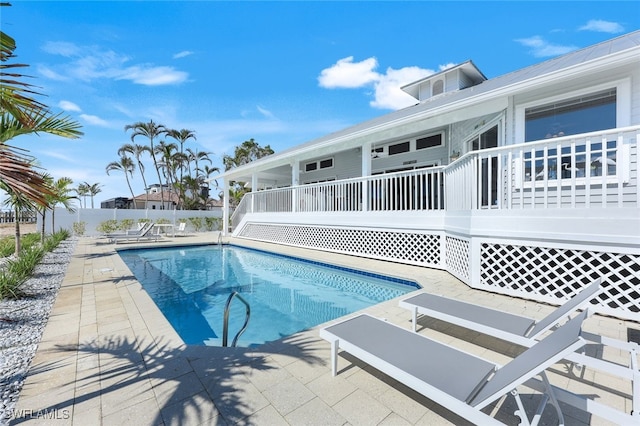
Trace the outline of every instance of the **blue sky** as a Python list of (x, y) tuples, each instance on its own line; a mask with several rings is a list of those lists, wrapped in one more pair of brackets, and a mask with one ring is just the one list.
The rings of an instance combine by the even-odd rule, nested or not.
[[(450, 65), (471, 59), (489, 79), (640, 28), (640, 2), (636, 1), (536, 1), (532, 2), (392, 1), (323, 2), (117, 1), (14, 1), (9, 7), (0, 8), (0, 26), (17, 41), (17, 61), (31, 65), (25, 72), (46, 96), (40, 99), (57, 112), (64, 112), (83, 124), (84, 137), (74, 141), (45, 135), (18, 137), (11, 144), (27, 149), (53, 177), (71, 176), (75, 184), (85, 181), (104, 185), (95, 202), (129, 194), (122, 173), (105, 174), (105, 165), (118, 159), (117, 148), (131, 141), (123, 126), (152, 119), (171, 128), (195, 130), (198, 141), (187, 143), (190, 149), (210, 152), (215, 166), (221, 167), (221, 157), (252, 137), (262, 146), (269, 144), (275, 152), (412, 104), (414, 100), (398, 88)], [(132, 180), (135, 194), (143, 193), (142, 179), (137, 173)]]

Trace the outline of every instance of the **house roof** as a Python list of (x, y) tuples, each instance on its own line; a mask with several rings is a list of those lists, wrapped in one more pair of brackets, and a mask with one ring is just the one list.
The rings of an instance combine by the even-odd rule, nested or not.
[[(179, 197), (176, 193), (168, 191), (164, 191), (164, 202), (173, 202), (177, 203), (179, 201)], [(148, 200), (150, 201), (161, 202), (163, 198), (161, 192), (148, 193)], [(135, 197), (135, 201), (147, 201), (147, 194), (142, 194)]]
[(572, 75), (583, 70), (589, 70), (602, 66), (606, 66), (617, 58), (621, 60), (637, 60), (640, 47), (640, 31), (635, 31), (534, 65), (497, 77), (482, 82), (468, 88), (448, 93), (400, 110), (395, 111), (295, 146), (228, 171), (215, 178), (224, 177), (232, 180), (247, 181), (253, 171), (269, 170), (278, 167), (290, 167), (293, 159), (307, 155), (310, 159), (314, 154), (341, 144), (341, 149), (347, 147), (348, 140), (411, 120), (421, 119), (477, 103), (486, 102), (501, 96), (512, 95), (535, 86), (562, 75)]
[(442, 75), (451, 73), (460, 70), (472, 80), (474, 85), (486, 80), (487, 80), (486, 76), (482, 73), (472, 61), (469, 60), (465, 62), (430, 75), (424, 78), (401, 87), (401, 89), (415, 98), (418, 99), (419, 95), (420, 86), (429, 81), (435, 80), (441, 77)]

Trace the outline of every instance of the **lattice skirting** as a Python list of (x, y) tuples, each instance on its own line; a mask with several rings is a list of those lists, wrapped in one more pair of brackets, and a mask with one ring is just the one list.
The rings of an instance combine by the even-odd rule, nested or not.
[(446, 270), (462, 281), (468, 284), (470, 283), (470, 244), (469, 240), (463, 239), (458, 237), (446, 236), (446, 257)]
[(480, 287), (503, 293), (542, 300), (557, 301), (570, 297), (583, 287), (598, 278), (602, 278), (604, 291), (596, 300), (594, 310), (614, 315), (624, 313), (624, 317), (637, 319), (640, 312), (640, 255), (624, 254), (573, 249), (564, 249), (535, 246), (516, 245), (492, 243), (480, 243)]
[(592, 251), (575, 248), (557, 248), (541, 247), (532, 242), (524, 242), (520, 245), (440, 234), (393, 230), (379, 230), (303, 225), (247, 223), (237, 236), (261, 241), (329, 251), (446, 270), (471, 287), (524, 298), (560, 304), (594, 279), (602, 278), (605, 290), (594, 302), (593, 311), (622, 318), (637, 319), (640, 312), (640, 255)]
[(404, 232), (393, 230), (369, 230), (333, 227), (298, 225), (248, 223), (242, 229), (238, 236), (258, 240), (301, 247), (317, 249), (392, 261), (415, 265), (439, 268), (444, 268), (441, 256), (441, 235), (412, 232)]

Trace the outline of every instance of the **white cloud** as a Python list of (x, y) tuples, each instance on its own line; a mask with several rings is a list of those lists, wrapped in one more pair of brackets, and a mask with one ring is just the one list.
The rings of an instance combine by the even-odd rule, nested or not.
[(257, 110), (265, 117), (270, 119), (275, 118), (272, 112), (258, 105), (257, 107), (256, 105)]
[(121, 80), (129, 80), (139, 84), (151, 86), (175, 84), (181, 83), (187, 80), (188, 76), (187, 72), (177, 71), (173, 67), (161, 66), (157, 67), (139, 66), (135, 66), (124, 69), (116, 79)]
[(81, 108), (76, 104), (70, 101), (63, 100), (58, 103), (59, 107), (66, 111), (81, 112)]
[[(42, 49), (49, 53), (63, 56), (71, 59), (68, 63), (58, 66), (42, 65), (38, 67), (40, 73), (50, 79), (61, 81), (76, 79), (87, 82), (98, 79), (128, 80), (137, 84), (152, 86), (177, 84), (185, 82), (188, 78), (188, 73), (169, 66), (159, 66), (152, 64), (136, 64), (128, 65), (131, 61), (130, 57), (108, 49), (103, 49), (98, 46), (79, 46), (64, 42), (47, 42)], [(186, 55), (186, 51), (181, 53)]]
[(177, 59), (186, 57), (194, 54), (194, 52), (190, 51), (182, 51), (178, 53), (173, 55), (173, 59)]
[(94, 115), (82, 114), (80, 114), (80, 118), (84, 121), (88, 123), (88, 124), (100, 126), (108, 126), (108, 122)]
[(556, 45), (549, 42), (539, 36), (532, 36), (532, 37), (521, 39), (516, 39), (515, 41), (527, 47), (531, 48), (530, 53), (536, 57), (547, 57), (561, 55), (577, 49), (577, 47), (569, 45), (569, 46)]
[(81, 48), (76, 45), (72, 43), (66, 42), (57, 42), (49, 41), (44, 44), (42, 48), (45, 52), (52, 54), (59, 55), (66, 57), (71, 57), (80, 54)]
[(326, 88), (355, 88), (362, 87), (379, 79), (379, 74), (374, 71), (378, 66), (377, 59), (373, 57), (364, 60), (360, 62), (353, 63), (353, 55), (339, 60), (332, 66), (323, 70), (318, 78), (320, 86)]
[[(378, 65), (377, 59), (372, 57), (359, 62), (353, 62), (353, 55), (339, 60), (332, 66), (323, 70), (318, 78), (320, 86), (326, 88), (357, 88), (373, 86), (373, 93), (374, 99), (369, 103), (372, 107), (384, 109), (400, 109), (415, 104), (417, 100), (400, 89), (402, 86), (425, 77), (434, 73), (434, 71), (417, 67), (407, 67), (399, 69), (388, 68), (383, 75), (375, 71)], [(440, 67), (442, 69), (453, 65), (447, 64)]]
[(378, 80), (375, 84), (374, 100), (370, 102), (370, 106), (383, 109), (398, 109), (410, 106), (416, 104), (417, 100), (400, 89), (407, 84), (421, 79), (434, 73), (433, 71), (419, 68), (414, 66), (402, 68), (398, 70), (388, 68), (384, 75), (380, 75)]
[(58, 81), (68, 81), (69, 79), (68, 77), (63, 75), (56, 72), (50, 68), (42, 65), (39, 65), (37, 68), (38, 72), (44, 77), (51, 80)]
[(606, 33), (615, 34), (620, 33), (624, 31), (624, 27), (619, 23), (602, 20), (589, 20), (586, 24), (579, 28), (580, 31), (589, 31), (602, 32)]

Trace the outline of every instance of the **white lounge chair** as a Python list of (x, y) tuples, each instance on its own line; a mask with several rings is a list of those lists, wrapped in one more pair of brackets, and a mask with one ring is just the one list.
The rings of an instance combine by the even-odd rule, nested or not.
[[(593, 298), (602, 291), (601, 280), (599, 278), (538, 322), (534, 319), (432, 294), (422, 293), (400, 301), (399, 306), (412, 311), (413, 332), (417, 331), (418, 314), (430, 317), (526, 347), (531, 347), (546, 332), (556, 326), (572, 314), (588, 305)], [(632, 416), (640, 421), (640, 370), (638, 364), (639, 345), (632, 342), (625, 342), (583, 331), (582, 335), (588, 342), (612, 347), (628, 352), (629, 365), (625, 366), (588, 356), (583, 353), (569, 353), (565, 359), (581, 366), (588, 366), (623, 378), (631, 382)]]
[(186, 222), (180, 222), (174, 234), (175, 235), (179, 235), (186, 236)]
[(124, 233), (111, 233), (106, 235), (109, 240), (114, 243), (118, 243), (120, 241), (139, 241), (147, 239), (153, 239), (157, 240), (160, 236), (151, 232), (155, 224), (152, 222), (148, 222), (140, 229), (135, 231), (131, 230)]
[(563, 423), (563, 416), (555, 396), (555, 390), (546, 378), (544, 370), (585, 344), (580, 335), (582, 322), (587, 316), (586, 310), (502, 367), (496, 364), (376, 318), (363, 314), (320, 330), (320, 336), (332, 344), (332, 374), (336, 376), (338, 351), (342, 349), (453, 412), (477, 424), (502, 424), (481, 410), (507, 393), (513, 393), (519, 408), (518, 414), (525, 425), (530, 422), (516, 388), (540, 374), (546, 391), (531, 424), (537, 424), (548, 400), (554, 405), (561, 424)]
[(467, 328), (524, 346), (530, 346), (534, 340), (578, 310), (588, 305), (589, 301), (602, 291), (600, 278), (586, 287), (566, 302), (538, 322), (534, 319), (505, 312), (453, 299), (426, 293), (419, 294), (400, 301), (399, 306), (411, 311), (413, 315), (413, 330), (416, 331), (418, 313)]

